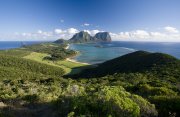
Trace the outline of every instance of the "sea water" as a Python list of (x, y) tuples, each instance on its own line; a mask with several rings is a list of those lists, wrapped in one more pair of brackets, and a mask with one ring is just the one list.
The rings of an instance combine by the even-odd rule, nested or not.
[(22, 41), (24, 42), (18, 41), (0, 41), (0, 50), (10, 49), (22, 47), (24, 45), (30, 45), (34, 44), (43, 43), (42, 41)]
[[(132, 52), (140, 50), (143, 50), (151, 52), (160, 52), (169, 54), (175, 57), (180, 59), (180, 43), (161, 42), (128, 42), (116, 41), (112, 41), (114, 42), (102, 43), (95, 43), (77, 44), (70, 44), (70, 49), (76, 50), (80, 52), (80, 54), (72, 59), (75, 59), (76, 61), (83, 62), (93, 64), (99, 63), (115, 58)], [(16, 41), (0, 41), (0, 49), (9, 49), (22, 47), (22, 44), (26, 45), (30, 45), (34, 44), (43, 43), (42, 41), (28, 41), (24, 42)]]
[(128, 42), (112, 41), (114, 42), (100, 43), (96, 43), (78, 44), (70, 44), (70, 49), (72, 49), (80, 52), (80, 54), (72, 59), (75, 59), (76, 61), (88, 63), (92, 64), (101, 63), (108, 60), (124, 55), (135, 51), (142, 50), (152, 52), (160, 52), (169, 54), (177, 58), (180, 58), (180, 43), (161, 42)]

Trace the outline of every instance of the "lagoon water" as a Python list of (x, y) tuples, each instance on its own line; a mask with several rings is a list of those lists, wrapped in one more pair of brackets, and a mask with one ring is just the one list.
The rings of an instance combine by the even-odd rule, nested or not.
[(77, 61), (82, 62), (93, 64), (100, 63), (117, 57), (139, 50), (143, 50), (151, 52), (161, 52), (169, 54), (175, 56), (176, 58), (180, 58), (180, 43), (161, 42), (128, 42), (112, 41), (114, 42), (102, 43), (97, 43), (79, 44), (72, 44), (70, 45), (70, 49), (78, 50), (80, 53), (81, 54), (73, 58), (74, 59)]

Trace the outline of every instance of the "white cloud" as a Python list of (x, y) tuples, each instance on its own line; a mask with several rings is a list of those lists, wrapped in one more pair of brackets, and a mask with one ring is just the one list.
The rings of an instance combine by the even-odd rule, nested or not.
[(83, 31), (87, 32), (92, 36), (93, 36), (97, 33), (99, 32), (103, 32), (105, 31), (95, 30), (85, 30)]
[(72, 34), (74, 34), (80, 31), (76, 30), (78, 29), (73, 28), (69, 28), (68, 30), (67, 28), (67, 33)]
[(164, 30), (170, 33), (178, 33), (179, 32), (176, 28), (168, 26), (163, 28), (166, 29)]
[[(157, 41), (176, 42), (180, 42), (180, 33), (178, 30), (178, 29), (171, 27), (164, 27), (159, 31), (155, 31), (139, 30), (141, 29), (131, 31), (127, 31), (116, 33), (110, 32), (110, 34), (112, 38), (112, 40), (125, 41)], [(21, 32), (16, 32), (13, 34), (0, 34), (0, 40), (21, 40), (19, 41), (28, 40), (55, 40), (61, 38), (66, 39), (70, 39), (74, 34), (79, 32), (79, 30), (75, 28), (72, 28), (64, 29), (57, 28), (52, 31), (47, 31), (39, 30), (35, 32), (30, 32), (32, 33), (27, 32), (19, 33)], [(89, 33), (89, 34), (93, 36), (97, 33), (99, 32), (103, 32), (104, 31), (96, 30), (83, 30), (85, 31)]]
[(64, 23), (64, 20), (62, 19), (59, 21), (62, 23)]
[(157, 32), (151, 32), (144, 30), (137, 30), (124, 32), (116, 33), (110, 33), (111, 36), (113, 40), (126, 41), (150, 41), (167, 42), (180, 42), (180, 35), (179, 31), (175, 28), (171, 27), (167, 27), (163, 29), (167, 29), (165, 31)]
[(92, 33), (88, 30), (83, 30), (83, 31), (88, 33), (90, 34)]
[(91, 33), (90, 33), (92, 36), (99, 32), (103, 32), (104, 31), (95, 30), (91, 30)]
[(130, 33), (131, 38), (143, 39), (148, 38), (149, 38), (149, 33), (147, 31), (143, 30), (137, 30)]
[(37, 31), (39, 32), (37, 33), (42, 34), (42, 31), (40, 30)]
[(63, 33), (62, 29), (56, 29), (53, 31), (57, 34), (62, 34)]
[(145, 39), (150, 37), (150, 35), (147, 31), (143, 30), (136, 30), (134, 31), (126, 32), (114, 33), (110, 33), (111, 37), (114, 39)]

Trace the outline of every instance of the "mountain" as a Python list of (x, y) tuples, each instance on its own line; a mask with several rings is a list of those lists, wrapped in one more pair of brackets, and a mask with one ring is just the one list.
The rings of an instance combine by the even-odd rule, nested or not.
[(67, 40), (61, 39), (57, 39), (59, 40), (54, 41), (54, 43), (61, 44), (67, 43)]
[(109, 33), (107, 32), (101, 32), (97, 33), (94, 37), (96, 41), (97, 38), (97, 41), (101, 41), (110, 42), (111, 41), (111, 37)]
[(75, 34), (69, 41), (71, 43), (79, 43), (94, 42), (107, 42), (111, 41), (111, 38), (108, 32), (101, 32), (97, 33), (93, 38), (88, 32), (82, 31), (80, 32)]
[(84, 77), (91, 77), (100, 76), (111, 75), (115, 73), (133, 73), (138, 72), (142, 73), (149, 72), (156, 74), (162, 75), (175, 76), (176, 77), (180, 76), (180, 61), (172, 56), (168, 55), (169, 54), (157, 53), (152, 53), (144, 51), (138, 51), (131, 53), (111, 60), (110, 60), (100, 64), (95, 68), (89, 69), (84, 70), (80, 75)]
[(73, 35), (73, 37), (68, 40), (60, 39), (59, 39), (53, 42), (58, 44), (71, 43), (81, 43), (96, 42), (109, 42), (111, 41), (111, 37), (109, 33), (110, 32), (102, 32), (96, 33), (94, 37), (89, 34), (89, 33), (84, 31), (80, 31), (80, 32)]
[(70, 43), (82, 43), (89, 42), (93, 42), (94, 38), (91, 36), (90, 35), (88, 32), (82, 31), (78, 33), (77, 33), (70, 39), (69, 40)]

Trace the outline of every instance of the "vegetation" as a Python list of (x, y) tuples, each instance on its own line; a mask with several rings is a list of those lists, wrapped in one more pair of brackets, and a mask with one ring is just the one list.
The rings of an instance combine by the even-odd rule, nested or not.
[(50, 55), (43, 58), (46, 60), (53, 60), (51, 61), (63, 60), (70, 57), (74, 56), (78, 53), (77, 52), (72, 50), (66, 49), (65, 49), (67, 45), (65, 44), (58, 44), (60, 45), (53, 43), (45, 43), (41, 44), (37, 44), (28, 46), (24, 46), (24, 49), (30, 51), (41, 53), (45, 53)]
[(84, 73), (82, 73), (83, 77), (91, 77), (104, 76), (108, 74), (111, 75), (115, 73), (136, 73), (140, 72), (143, 73), (150, 72), (153, 74), (155, 74), (161, 77), (165, 76), (170, 77), (174, 77), (179, 78), (180, 74), (180, 61), (177, 59), (169, 55), (160, 53), (151, 53), (143, 51), (138, 51), (114, 59), (103, 63), (99, 65), (96, 68), (84, 71)]
[(23, 49), (12, 49), (8, 50), (0, 50), (0, 54), (5, 55), (9, 55), (19, 57), (23, 57), (30, 54), (31, 52), (32, 51), (27, 51)]
[[(141, 51), (136, 52), (114, 59), (98, 65), (97, 67), (89, 68), (89, 66), (64, 60), (64, 58), (75, 55), (68, 50), (65, 49), (66, 45), (62, 44), (45, 43), (36, 45), (28, 46), (18, 49), (0, 51), (0, 116), (5, 117), (9, 116), (10, 117), (47, 117), (45, 116), (56, 117), (60, 116), (64, 117), (67, 116), (71, 117), (76, 116), (98, 116), (121, 117), (152, 117), (161, 116), (159, 117), (180, 116), (180, 107), (180, 64), (179, 60), (169, 55), (158, 53), (152, 53)], [(53, 57), (52, 54), (61, 54), (55, 59), (43, 59), (46, 57)]]
[(59, 44), (64, 44), (68, 43), (68, 41), (63, 39), (59, 39), (53, 42)]
[(39, 62), (45, 64), (52, 66), (54, 66), (58, 67), (63, 68), (66, 74), (72, 74), (79, 73), (81, 71), (81, 67), (83, 67), (87, 66), (87, 65), (79, 63), (77, 63), (65, 60), (61, 60), (55, 61), (43, 59), (48, 56), (50, 55), (43, 53), (31, 52), (33, 53), (30, 53), (29, 55), (22, 57), (24, 58)]
[[(29, 74), (33, 74), (46, 75), (53, 76), (61, 76), (65, 73), (63, 69), (57, 67), (49, 66), (44, 64), (29, 60), (21, 58), (11, 56), (1, 55), (0, 56), (0, 69), (2, 69), (1, 72), (0, 76), (4, 78), (11, 76), (13, 78), (21, 77), (23, 78), (25, 76), (30, 77), (34, 77)], [(11, 73), (8, 73), (9, 72)]]

